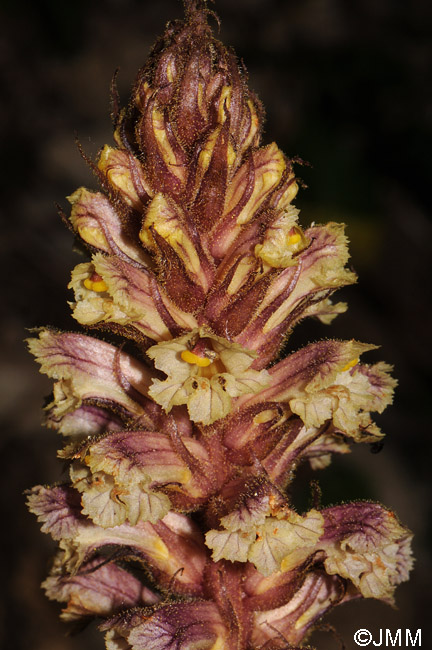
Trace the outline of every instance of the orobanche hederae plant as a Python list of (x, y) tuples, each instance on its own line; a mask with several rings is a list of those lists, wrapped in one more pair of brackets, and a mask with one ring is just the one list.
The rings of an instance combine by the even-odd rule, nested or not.
[(128, 108), (114, 110), (115, 146), (105, 145), (92, 165), (102, 191), (79, 188), (70, 197), (70, 225), (89, 251), (87, 259), (75, 267), (69, 287), (74, 291), (73, 316), (92, 335), (44, 329), (28, 343), (43, 372), (55, 380), (52, 402), (46, 407), (46, 425), (62, 433), (67, 443), (58, 455), (69, 463), (69, 482), (30, 490), (29, 507), (60, 547), (44, 585), (48, 597), (66, 603), (61, 616), (66, 622), (98, 618), (109, 650), (228, 650), (300, 648), (320, 618), (333, 606), (360, 597), (392, 602), (395, 586), (409, 576), (411, 535), (391, 511), (374, 502), (357, 502), (296, 512), (287, 489), (300, 462), (309, 462), (315, 470), (328, 465), (332, 454), (346, 453), (352, 443), (380, 441), (383, 435), (370, 417), (390, 404), (395, 383), (385, 362), (368, 366), (359, 359), (375, 346), (354, 341), (325, 340), (310, 344), (280, 360), (280, 350), (294, 326), (306, 316), (328, 323), (347, 306), (329, 300), (334, 291), (355, 281), (355, 274), (347, 268), (348, 253), (343, 224), (301, 226), (293, 202), (298, 189), (292, 162), (274, 143), (261, 145), (262, 108), (234, 54), (213, 37), (203, 3), (186, 0), (186, 21), (169, 24), (139, 73)]

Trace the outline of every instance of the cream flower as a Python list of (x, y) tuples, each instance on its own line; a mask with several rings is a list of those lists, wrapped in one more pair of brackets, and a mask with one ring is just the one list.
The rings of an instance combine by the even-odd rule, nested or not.
[(384, 436), (372, 421), (370, 411), (376, 411), (380, 414), (392, 400), (393, 392), (396, 382), (389, 374), (391, 366), (382, 362), (370, 367), (358, 364), (359, 359), (355, 358), (344, 367), (336, 376), (332, 385), (319, 387), (314, 381), (301, 393), (289, 401), (292, 411), (300, 416), (306, 426), (320, 426), (327, 420), (332, 419), (337, 430), (352, 438), (356, 441), (374, 441)]
[(266, 232), (262, 244), (255, 245), (255, 255), (260, 258), (271, 267), (276, 268), (286, 268), (297, 264), (298, 260), (296, 256), (309, 245), (310, 240), (306, 238), (301, 228), (297, 225), (297, 221), (299, 210), (290, 204), (282, 213), (268, 228)]
[(168, 412), (176, 405), (186, 404), (192, 421), (210, 424), (230, 413), (232, 398), (245, 394), (258, 392), (269, 384), (269, 376), (266, 370), (257, 371), (250, 368), (256, 356), (254, 352), (212, 334), (205, 328), (201, 327), (175, 339), (152, 346), (147, 352), (148, 356), (155, 361), (155, 367), (167, 374), (166, 380), (154, 379), (148, 394)]
[[(73, 309), (73, 317), (82, 325), (95, 325), (105, 323), (114, 323), (118, 325), (132, 327), (145, 336), (157, 341), (171, 338), (171, 333), (160, 314), (159, 301), (179, 326), (183, 328), (193, 328), (197, 324), (193, 315), (182, 312), (162, 291), (156, 292), (154, 285), (155, 279), (147, 268), (138, 268), (114, 256), (106, 256), (96, 252), (91, 262), (78, 264), (72, 272), (72, 279), (67, 288), (73, 289), (75, 294), (75, 302), (70, 304)], [(158, 293), (158, 301), (155, 297)]]
[(320, 537), (324, 531), (324, 518), (315, 508), (311, 510), (303, 517), (287, 507), (272, 507), (272, 497), (266, 495), (249, 498), (242, 506), (220, 519), (223, 530), (210, 530), (206, 535), (206, 544), (212, 551), (212, 557), (215, 562), (225, 559), (235, 562), (251, 562), (262, 575), (269, 576), (275, 572), (292, 570), (304, 562), (314, 551)]

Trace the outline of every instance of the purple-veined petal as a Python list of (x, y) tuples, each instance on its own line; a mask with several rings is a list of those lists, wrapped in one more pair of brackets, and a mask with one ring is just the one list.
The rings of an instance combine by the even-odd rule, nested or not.
[(85, 525), (85, 517), (81, 515), (80, 500), (79, 494), (72, 487), (62, 485), (54, 487), (36, 486), (28, 492), (27, 504), (30, 511), (37, 516), (39, 522), (43, 524), (41, 528), (42, 532), (51, 534), (54, 540), (68, 539), (73, 538), (81, 526)]
[(90, 616), (112, 616), (116, 611), (129, 607), (156, 603), (159, 599), (158, 595), (145, 586), (129, 572), (113, 563), (105, 563), (102, 558), (95, 558), (83, 565), (77, 574), (70, 575), (62, 571), (62, 557), (58, 556), (51, 573), (42, 585), (50, 599), (68, 603), (62, 611), (61, 618), (66, 621), (71, 621)]
[(132, 416), (138, 416), (144, 413), (151, 376), (149, 369), (129, 355), (109, 344), (85, 335), (42, 330), (38, 338), (28, 339), (29, 348), (41, 365), (41, 372), (57, 380), (54, 386), (54, 401), (46, 408), (58, 418), (77, 409), (87, 400), (96, 404), (114, 406)]
[(128, 640), (133, 650), (208, 650), (227, 647), (224, 643), (228, 635), (228, 631), (215, 604), (209, 601), (197, 601), (192, 603), (181, 603), (168, 605), (158, 610), (133, 629), (128, 636)]
[(121, 259), (143, 266), (147, 265), (149, 259), (139, 242), (135, 242), (132, 234), (128, 232), (120, 216), (114, 209), (104, 194), (91, 192), (83, 187), (74, 192), (68, 199), (72, 205), (72, 209), (70, 219), (73, 226), (83, 240), (93, 248), (109, 254), (115, 254)]
[[(390, 367), (385, 364), (378, 364), (364, 370), (358, 363), (360, 354), (376, 347), (352, 341), (321, 341), (296, 352), (274, 366), (269, 372), (271, 379), (269, 388), (260, 393), (260, 398), (287, 402), (293, 412), (300, 416), (306, 427), (318, 428), (332, 420), (336, 430), (345, 434), (357, 441), (372, 441), (383, 436), (371, 421), (370, 411), (375, 410), (382, 411), (391, 399), (395, 381), (387, 374)], [(250, 396), (240, 399), (240, 406), (250, 405), (255, 399)]]
[(84, 437), (96, 435), (121, 429), (122, 425), (121, 419), (114, 413), (105, 408), (85, 404), (69, 413), (57, 416), (52, 410), (48, 412), (44, 423), (49, 427), (57, 430), (65, 436), (80, 440)]
[(291, 354), (285, 359), (274, 365), (269, 371), (271, 379), (269, 388), (261, 392), (259, 397), (250, 397), (241, 399), (241, 404), (266, 400), (287, 401), (293, 398), (298, 391), (306, 389), (317, 389), (326, 387), (332, 384), (337, 375), (341, 370), (361, 353), (375, 348), (376, 346), (359, 343), (355, 341), (348, 341), (324, 340), (309, 345)]
[[(169, 435), (157, 432), (139, 431), (122, 431), (84, 445), (81, 456), (85, 464), (77, 467), (72, 478), (75, 486), (81, 491), (85, 513), (92, 518), (94, 522), (105, 527), (111, 527), (119, 524), (126, 520), (134, 524), (140, 519), (154, 523), (165, 515), (168, 511), (170, 503), (167, 493), (181, 509), (191, 508), (205, 499), (213, 489), (213, 471), (208, 454), (202, 444), (192, 438), (184, 437), (180, 443), (182, 447), (177, 452)], [(105, 508), (110, 509), (113, 519), (109, 519), (109, 509), (105, 512), (103, 522), (101, 518)], [(157, 490), (162, 487), (163, 493)], [(74, 457), (80, 455), (79, 450)]]
[(377, 504), (362, 502), (336, 506), (322, 511), (325, 521), (325, 531), (318, 545), (328, 554), (324, 564), (326, 571), (330, 574), (336, 574), (351, 581), (364, 597), (382, 599), (389, 602), (393, 602), (393, 593), (396, 585), (408, 579), (408, 575), (413, 563), (410, 546), (412, 536), (409, 530), (399, 523), (394, 513)]
[(279, 608), (256, 612), (253, 619), (253, 625), (251, 640), (254, 647), (260, 647), (270, 640), (284, 638), (287, 644), (297, 644), (301, 642), (311, 625), (320, 618), (333, 606), (339, 602), (348, 600), (353, 596), (346, 594), (341, 580), (334, 576), (329, 576), (322, 572), (312, 572), (307, 575), (302, 585), (288, 602)]
[(171, 584), (171, 588), (181, 593), (200, 595), (202, 591), (202, 575), (207, 559), (207, 555), (199, 528), (185, 515), (169, 512), (163, 519), (154, 524), (140, 521), (134, 526), (126, 523), (112, 528), (102, 528), (83, 516), (73, 489), (65, 486), (50, 488), (35, 487), (29, 498), (30, 510), (38, 515), (38, 520), (43, 523), (43, 531), (60, 540), (60, 549), (64, 551), (64, 566), (68, 572), (75, 574), (83, 564), (92, 558), (95, 553), (106, 547), (112, 547), (128, 558), (144, 563), (163, 585)]

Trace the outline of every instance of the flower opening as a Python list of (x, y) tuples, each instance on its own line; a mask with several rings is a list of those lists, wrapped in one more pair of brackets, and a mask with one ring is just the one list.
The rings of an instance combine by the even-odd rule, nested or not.
[(204, 328), (199, 328), (183, 336), (168, 342), (162, 342), (147, 350), (147, 355), (154, 360), (155, 367), (168, 375), (165, 380), (154, 379), (148, 394), (168, 412), (176, 405), (186, 404), (191, 420), (208, 425), (226, 416), (232, 408), (232, 399), (241, 395), (257, 393), (270, 382), (267, 370), (258, 371), (250, 368), (257, 354), (213, 334)]

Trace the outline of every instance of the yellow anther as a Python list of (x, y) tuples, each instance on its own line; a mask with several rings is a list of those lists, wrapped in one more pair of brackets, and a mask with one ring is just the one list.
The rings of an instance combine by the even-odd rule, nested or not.
[(358, 364), (359, 360), (359, 358), (355, 358), (355, 359), (346, 364), (342, 369), (342, 372), (346, 371)]
[(298, 244), (301, 240), (301, 235), (297, 233), (293, 233), (295, 234), (290, 235), (288, 241), (288, 245), (293, 245)]
[(89, 290), (91, 290), (99, 293), (104, 292), (106, 292), (108, 288), (106, 284), (102, 279), (98, 280), (93, 280), (90, 278), (86, 278), (84, 281), (84, 286)]
[(181, 352), (181, 356), (182, 360), (190, 364), (194, 364), (200, 367), (206, 367), (213, 363), (211, 359), (205, 357), (201, 357), (195, 354), (189, 350), (185, 350)]
[(269, 409), (262, 411), (253, 418), (253, 422), (256, 424), (259, 424), (268, 422), (274, 418), (275, 418), (277, 414), (277, 410), (275, 409)]

